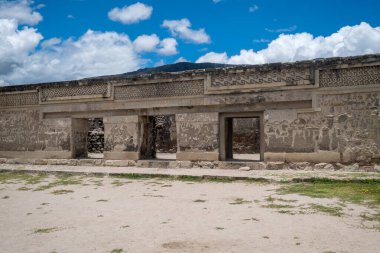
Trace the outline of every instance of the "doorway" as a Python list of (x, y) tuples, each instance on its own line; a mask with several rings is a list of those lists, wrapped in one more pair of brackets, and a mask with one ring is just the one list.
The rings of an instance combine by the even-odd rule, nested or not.
[(262, 131), (263, 126), (262, 123), (262, 118), (260, 114), (240, 113), (235, 114), (222, 114), (220, 119), (221, 125), (221, 146), (220, 155), (221, 160), (250, 161), (262, 161), (263, 157), (262, 138), (263, 140)]
[(72, 140), (71, 144), (72, 156), (73, 158), (84, 159), (82, 158), (100, 159), (104, 159), (104, 126), (102, 118), (87, 118), (83, 119), (73, 118), (72, 121)]
[(176, 160), (177, 146), (177, 133), (176, 126), (175, 115), (157, 115), (155, 116), (148, 116), (143, 119), (143, 142), (141, 148), (141, 158), (145, 159)]

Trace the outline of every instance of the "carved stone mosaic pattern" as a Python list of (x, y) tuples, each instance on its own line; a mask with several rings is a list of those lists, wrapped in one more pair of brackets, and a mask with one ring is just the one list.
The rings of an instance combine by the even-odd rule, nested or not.
[(320, 71), (319, 80), (321, 87), (328, 87), (351, 86), (355, 86), (375, 84), (380, 84), (380, 66), (367, 66), (365, 67), (348, 68), (340, 69), (328, 69)]
[(255, 85), (283, 83), (286, 83), (286, 85), (305, 85), (312, 84), (312, 80), (311, 70), (308, 68), (299, 68), (285, 69), (279, 68), (277, 69), (265, 70), (253, 69), (247, 70), (244, 72), (239, 72), (225, 71), (218, 73), (212, 74), (211, 79), (211, 86), (214, 87), (230, 86), (243, 85)]
[(38, 100), (38, 95), (37, 91), (32, 93), (25, 93), (5, 94), (1, 94), (0, 97), (0, 106), (5, 106), (3, 107), (10, 106), (19, 106), (32, 105), (36, 105), (40, 102)]
[(157, 83), (141, 85), (135, 85), (117, 86), (114, 88), (115, 98), (117, 100), (127, 100), (160, 97), (190, 96), (199, 95), (204, 95), (204, 82), (201, 78), (201, 80), (190, 80), (188, 81)]
[(77, 86), (70, 86), (50, 87), (42, 88), (41, 91), (41, 101), (45, 101), (49, 98), (66, 97), (73, 96), (94, 95), (102, 95), (106, 96), (108, 91), (108, 87), (107, 84), (91, 84), (93, 85)]
[(18, 109), (14, 110), (0, 111), (1, 118), (0, 119), (0, 151), (66, 151), (70, 150), (70, 127), (71, 119), (41, 119), (39, 110)]

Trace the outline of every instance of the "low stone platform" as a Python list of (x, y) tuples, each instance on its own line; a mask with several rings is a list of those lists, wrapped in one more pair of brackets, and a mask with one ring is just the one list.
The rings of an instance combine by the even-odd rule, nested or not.
[(350, 164), (332, 163), (320, 163), (298, 162), (261, 162), (241, 160), (221, 161), (181, 161), (160, 159), (150, 160), (116, 160), (94, 159), (37, 159), (5, 158), (0, 158), (0, 164), (13, 164), (36, 165), (56, 165), (79, 166), (104, 167), (118, 167), (149, 168), (172, 169), (222, 169), (247, 171), (256, 170), (300, 170), (311, 171), (318, 170), (337, 171), (360, 172), (380, 172), (380, 165), (372, 164), (365, 164), (361, 165), (357, 163)]
[[(16, 164), (0, 164), (0, 171), (34, 172), (51, 173), (65, 173), (84, 174), (107, 175), (122, 175), (155, 177), (176, 178), (186, 178), (211, 179), (262, 181), (275, 182), (294, 182), (320, 180), (324, 179), (338, 181), (348, 181), (363, 180), (380, 181), (380, 172), (356, 172), (314, 169), (315, 170), (293, 170), (289, 169), (273, 170), (261, 169), (263, 170), (227, 169), (213, 168), (215, 169), (197, 168), (188, 169), (180, 168), (171, 169), (165, 168), (129, 167), (101, 166), (85, 166), (79, 165), (75, 166), (69, 165), (38, 165)], [(375, 170), (380, 171), (380, 166), (377, 165)]]

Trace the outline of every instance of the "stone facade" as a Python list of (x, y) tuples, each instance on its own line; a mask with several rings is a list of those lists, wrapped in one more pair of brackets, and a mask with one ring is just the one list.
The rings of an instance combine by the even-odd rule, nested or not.
[[(130, 78), (115, 77), (29, 85), (0, 87), (0, 158), (76, 158), (85, 157), (89, 149), (87, 145), (89, 141), (89, 119), (100, 118), (104, 123), (104, 159), (131, 160), (152, 159), (155, 152), (176, 152), (177, 161), (214, 161), (227, 159), (229, 141), (234, 140), (240, 144), (232, 152), (247, 152), (251, 150), (260, 153), (261, 161), (276, 162), (321, 162), (370, 164), (380, 162), (380, 54), (354, 57), (322, 59), (301, 62), (202, 70), (146, 75)], [(242, 130), (230, 138), (230, 119), (257, 118), (258, 123), (254, 134)], [(156, 124), (151, 118), (170, 117), (170, 123)]]

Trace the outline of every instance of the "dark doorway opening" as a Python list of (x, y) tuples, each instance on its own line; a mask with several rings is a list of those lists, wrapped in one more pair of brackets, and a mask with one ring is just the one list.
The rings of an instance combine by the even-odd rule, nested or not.
[(87, 144), (88, 158), (99, 159), (105, 158), (104, 157), (104, 126), (103, 119), (101, 118), (91, 118), (87, 121), (89, 121), (89, 130), (87, 136)]
[(176, 159), (177, 147), (177, 133), (176, 126), (175, 115), (159, 115), (155, 116), (150, 116), (146, 117), (143, 121), (143, 141), (141, 149), (141, 158), (146, 159), (174, 160)]
[(238, 160), (259, 161), (261, 160), (260, 143), (260, 117), (227, 117), (226, 120), (226, 160)]
[(104, 153), (104, 129), (103, 118), (98, 118), (80, 119), (74, 118), (76, 119), (72, 119), (72, 156), (75, 158), (83, 158), (100, 159), (104, 158), (103, 151)]

